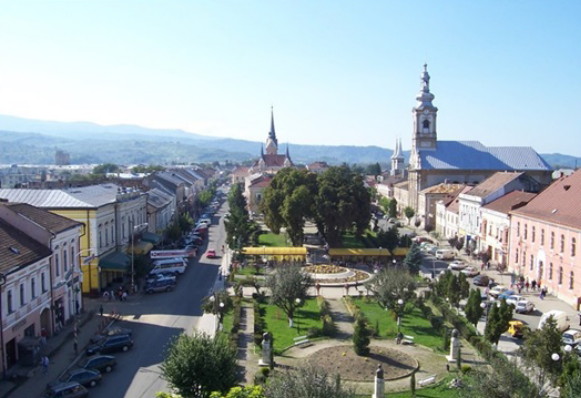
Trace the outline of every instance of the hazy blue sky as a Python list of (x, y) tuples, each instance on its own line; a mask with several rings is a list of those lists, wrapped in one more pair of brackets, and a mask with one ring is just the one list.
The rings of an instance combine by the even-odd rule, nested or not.
[(90, 121), (102, 124), (122, 123), (164, 128), (180, 128), (201, 134), (264, 141), (269, 128), (270, 106), (274, 105), (277, 134), (280, 143), (371, 145), (393, 148), (396, 137), (402, 137), (404, 150), (411, 146), (411, 109), (420, 86), (419, 74), (427, 61), (436, 105), (439, 109), (438, 134), (440, 140), (479, 140), (487, 146), (527, 145), (542, 153), (558, 152), (581, 156), (581, 22), (581, 1), (316, 1), (262, 1), (81, 0), (59, 1), (0, 0), (0, 113), (31, 118), (64, 121)]

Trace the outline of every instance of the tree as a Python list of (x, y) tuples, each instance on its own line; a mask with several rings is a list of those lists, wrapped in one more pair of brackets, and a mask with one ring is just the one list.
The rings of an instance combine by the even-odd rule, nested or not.
[(414, 243), (408, 251), (404, 260), (404, 264), (412, 275), (416, 275), (419, 273), (420, 267), (422, 263), (422, 255), (418, 245)]
[(106, 163), (94, 167), (92, 173), (95, 174), (99, 174), (116, 173), (120, 171), (120, 169), (118, 165), (110, 163)]
[(323, 371), (311, 365), (309, 365), (293, 370), (288, 370), (270, 380), (265, 389), (266, 391), (265, 396), (268, 398), (336, 398), (355, 398), (354, 392), (347, 388), (343, 387), (338, 376), (334, 378), (330, 376)]
[(581, 396), (581, 372), (578, 371), (577, 373), (571, 375), (564, 380), (562, 384), (561, 393), (560, 398), (577, 398)]
[(213, 392), (210, 396), (210, 398), (266, 398), (263, 387), (254, 385), (255, 386), (247, 386), (241, 387), (239, 386), (231, 388), (224, 396), (219, 392)]
[(501, 335), (508, 330), (508, 322), (513, 318), (513, 306), (507, 304), (505, 300), (501, 300), (499, 304), (493, 304), (489, 312), (485, 330), (485, 338), (490, 342), (497, 345)]
[(516, 365), (502, 358), (492, 357), (489, 361), (490, 366), (483, 366), (472, 369), (469, 378), (462, 379), (469, 384), (463, 388), (458, 389), (458, 396), (462, 398), (484, 397), (491, 398), (536, 398), (546, 397), (526, 376), (521, 373)]
[(132, 173), (153, 173), (157, 171), (164, 171), (166, 167), (159, 165), (149, 165), (147, 166), (143, 165), (140, 165), (136, 166), (131, 169)]
[(478, 289), (471, 289), (470, 292), (465, 309), (465, 313), (467, 320), (475, 326), (476, 326), (484, 311), (484, 310), (481, 306), (482, 300), (480, 292)]
[(415, 211), (412, 207), (408, 206), (407, 205), (404, 209), (404, 214), (405, 216), (408, 220), (408, 225), (411, 221), (411, 220), (415, 215)]
[(236, 361), (236, 348), (231, 345), (226, 335), (219, 334), (214, 338), (197, 332), (192, 336), (185, 334), (179, 335), (170, 345), (165, 359), (161, 365), (162, 377), (167, 380), (171, 388), (175, 390), (185, 398), (208, 398), (212, 391), (226, 391), (235, 385), (237, 376)]
[(387, 213), (388, 213), (389, 218), (396, 218), (397, 216), (397, 205), (398, 203), (396, 199), (394, 198), (389, 201)]
[(367, 166), (365, 171), (367, 175), (369, 175), (376, 176), (381, 175), (381, 167), (379, 163), (374, 163), (376, 164), (371, 164)]
[(378, 232), (377, 237), (377, 241), (378, 245), (389, 250), (390, 253), (393, 253), (394, 249), (397, 248), (399, 241), (399, 235), (397, 227), (393, 226), (386, 231), (382, 231)]
[(361, 236), (369, 224), (371, 217), (371, 206), (369, 193), (364, 184), (363, 178), (358, 174), (353, 172), (348, 166), (331, 167), (317, 177), (317, 192), (314, 204), (314, 214), (315, 222), (319, 231), (325, 238), (331, 247), (340, 246), (342, 234), (348, 230), (353, 230), (357, 236)]
[(415, 278), (408, 272), (402, 269), (386, 268), (377, 274), (375, 278), (365, 286), (372, 292), (378, 303), (383, 308), (389, 308), (393, 309), (397, 308), (397, 300), (402, 298), (405, 302), (415, 297)]
[(289, 319), (289, 326), (293, 327), (293, 319), (296, 308), (303, 304), (307, 296), (308, 287), (312, 284), (312, 280), (309, 275), (302, 272), (299, 266), (283, 265), (277, 267), (274, 274), (268, 276), (266, 280), (266, 286), (271, 290), (271, 303), (283, 310)]
[(224, 223), (226, 234), (226, 242), (229, 248), (236, 250), (240, 250), (244, 245), (248, 243), (251, 239), (260, 229), (256, 222), (249, 220), (246, 210), (246, 200), (243, 195), (241, 184), (235, 184), (231, 189), (228, 198), (228, 202), (230, 210), (230, 214), (226, 216)]
[(368, 356), (370, 351), (369, 347), (370, 339), (369, 337), (371, 334), (367, 324), (367, 321), (363, 315), (359, 314), (356, 318), (354, 329), (353, 339), (354, 349), (355, 353), (359, 356)]
[(388, 198), (384, 196), (381, 196), (378, 201), (379, 206), (380, 206), (385, 213), (386, 214), (388, 214), (389, 208), (389, 207), (391, 200)]

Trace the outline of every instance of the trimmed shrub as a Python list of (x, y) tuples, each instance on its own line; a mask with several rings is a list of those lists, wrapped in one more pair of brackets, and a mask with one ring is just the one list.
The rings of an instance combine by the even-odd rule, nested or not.
[(333, 336), (336, 332), (336, 326), (331, 316), (332, 315), (327, 314), (322, 317), (322, 335), (327, 336)]

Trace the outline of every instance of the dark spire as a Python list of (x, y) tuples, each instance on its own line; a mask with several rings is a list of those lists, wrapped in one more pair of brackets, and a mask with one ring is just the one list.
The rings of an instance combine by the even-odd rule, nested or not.
[(270, 139), (274, 142), (276, 146), (278, 146), (278, 142), (276, 137), (274, 121), (273, 110), (273, 106), (271, 106), (271, 125), (269, 135), (268, 135)]

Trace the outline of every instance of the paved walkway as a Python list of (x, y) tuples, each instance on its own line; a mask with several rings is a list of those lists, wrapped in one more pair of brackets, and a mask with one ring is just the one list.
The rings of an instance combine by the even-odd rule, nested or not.
[(331, 314), (331, 316), (335, 324), (336, 330), (336, 338), (339, 340), (344, 340), (349, 339), (353, 336), (354, 330), (354, 323), (355, 319), (348, 311), (344, 304), (343, 298), (332, 298), (327, 300)]

